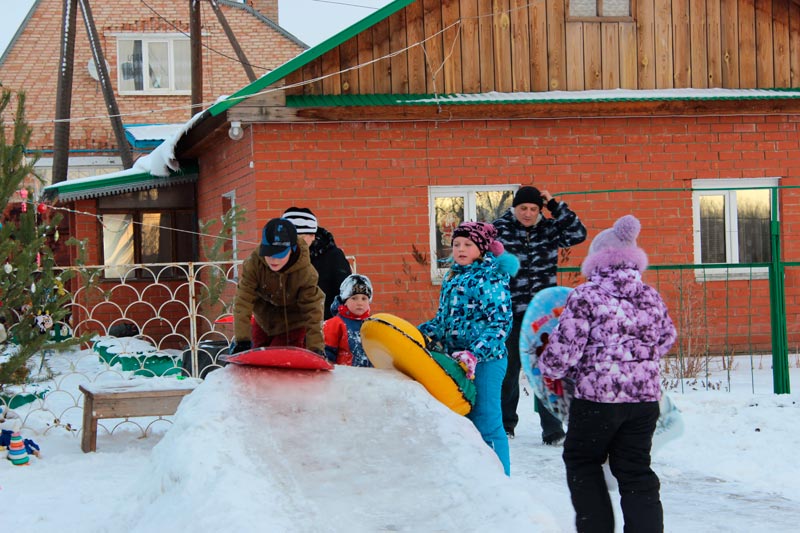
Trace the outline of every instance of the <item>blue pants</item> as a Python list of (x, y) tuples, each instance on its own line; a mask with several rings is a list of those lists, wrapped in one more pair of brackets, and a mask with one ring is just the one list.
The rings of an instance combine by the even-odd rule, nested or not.
[(506, 475), (510, 475), (510, 456), (508, 439), (504, 429), (500, 398), (501, 394), (501, 389), (507, 366), (507, 359), (494, 359), (478, 363), (475, 370), (476, 402), (467, 417), (471, 420), (480, 433), (484, 441), (495, 451), (503, 466)]

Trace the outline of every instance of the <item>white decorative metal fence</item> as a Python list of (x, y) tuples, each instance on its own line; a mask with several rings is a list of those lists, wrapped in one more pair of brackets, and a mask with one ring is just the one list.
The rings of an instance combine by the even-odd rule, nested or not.
[[(238, 263), (196, 263), (137, 264), (114, 268), (119, 278), (104, 278), (104, 266), (79, 268), (68, 289), (71, 296), (69, 322), (55, 324), (49, 333), (55, 341), (69, 335), (89, 339), (78, 347), (58, 351), (47, 348), (28, 362), (26, 379), (20, 384), (2, 384), (0, 391), (0, 421), (26, 432), (37, 434), (61, 431), (78, 435), (82, 428), (83, 397), (78, 388), (81, 384), (110, 384), (135, 381), (148, 382), (153, 387), (168, 387), (176, 380), (202, 377), (222, 365), (217, 356), (228, 346), (233, 334), (232, 311)], [(132, 428), (146, 436), (163, 417), (102, 420), (99, 434), (112, 433), (119, 428)], [(15, 352), (13, 340), (5, 348), (5, 355)], [(14, 324), (9, 324), (9, 337), (13, 339)]]

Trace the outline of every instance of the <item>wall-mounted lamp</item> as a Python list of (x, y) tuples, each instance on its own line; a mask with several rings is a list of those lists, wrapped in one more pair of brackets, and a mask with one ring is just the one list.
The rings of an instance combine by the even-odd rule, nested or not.
[(237, 141), (243, 138), (243, 129), (240, 121), (231, 121), (229, 130), (228, 134), (231, 139)]

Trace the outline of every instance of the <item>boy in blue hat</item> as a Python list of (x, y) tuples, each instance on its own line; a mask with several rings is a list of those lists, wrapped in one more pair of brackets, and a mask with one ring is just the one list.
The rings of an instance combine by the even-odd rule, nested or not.
[(235, 342), (231, 346), (231, 353), (264, 346), (293, 346), (306, 348), (324, 356), (324, 346), (322, 331), (324, 294), (317, 286), (318, 274), (310, 262), (308, 245), (298, 236), (294, 225), (286, 219), (274, 218), (263, 227), (261, 244), (243, 263), (233, 309)]

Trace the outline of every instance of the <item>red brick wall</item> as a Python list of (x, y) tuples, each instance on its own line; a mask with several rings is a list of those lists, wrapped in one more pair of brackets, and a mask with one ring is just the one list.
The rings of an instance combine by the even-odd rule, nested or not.
[[(124, 124), (185, 122), (190, 116), (191, 96), (121, 96), (116, 92), (118, 63), (115, 34), (142, 32), (189, 33), (189, 3), (169, 0), (151, 0), (146, 3), (157, 12), (150, 11), (142, 2), (116, 0), (108, 2), (92, 2), (92, 10), (117, 100)], [(52, 149), (61, 28), (62, 2), (58, 0), (40, 0), (34, 14), (0, 68), (0, 79), (6, 89), (27, 91), (26, 117), (34, 129), (29, 149)], [(70, 145), (71, 149), (110, 150), (115, 148), (116, 142), (108, 119), (104, 117), (106, 107), (99, 83), (89, 76), (86, 65), (92, 57), (80, 11), (77, 23), (71, 116), (75, 119), (70, 128)], [(249, 83), (244, 70), (236, 59), (236, 55), (209, 5), (202, 1), (203, 50), (203, 97), (207, 108), (219, 95), (232, 93)], [(222, 9), (258, 77), (302, 52), (300, 47), (244, 10), (223, 5)]]
[[(224, 137), (201, 163), (201, 218), (217, 208), (220, 194), (236, 187), (237, 201), (249, 211), (242, 249), (253, 250), (262, 224), (292, 204), (311, 208), (347, 255), (356, 255), (358, 270), (371, 277), (375, 285), (374, 312), (388, 311), (417, 323), (431, 315), (438, 291), (424, 268), (411, 268), (416, 281), (403, 271), (403, 261), (412, 264), (412, 244), (428, 253), (428, 185), (532, 184), (555, 193), (579, 193), (562, 196), (585, 221), (591, 237), (625, 213), (633, 213), (644, 222), (640, 243), (647, 251), (652, 265), (693, 263), (691, 192), (662, 190), (691, 187), (692, 178), (782, 177), (781, 185), (797, 185), (800, 167), (799, 116), (770, 117), (630, 118), (568, 120), (462, 121), (434, 123), (256, 124), (236, 143)], [(677, 322), (683, 312), (700, 328), (714, 333), (723, 350), (730, 343), (739, 350), (754, 345), (769, 348), (767, 282), (695, 283), (688, 270), (678, 285), (674, 274), (648, 272), (648, 282), (659, 285), (670, 301)], [(800, 259), (795, 236), (800, 231), (797, 193), (790, 190), (781, 192), (785, 260)], [(797, 272), (787, 271), (787, 302), (796, 301)], [(588, 242), (574, 248), (569, 265), (578, 266), (588, 247)], [(793, 305), (789, 316), (790, 333), (798, 317)], [(612, 189), (634, 189), (638, 192), (589, 193)]]
[(260, 12), (265, 16), (278, 24), (279, 20), (278, 0), (247, 0), (247, 3)]

